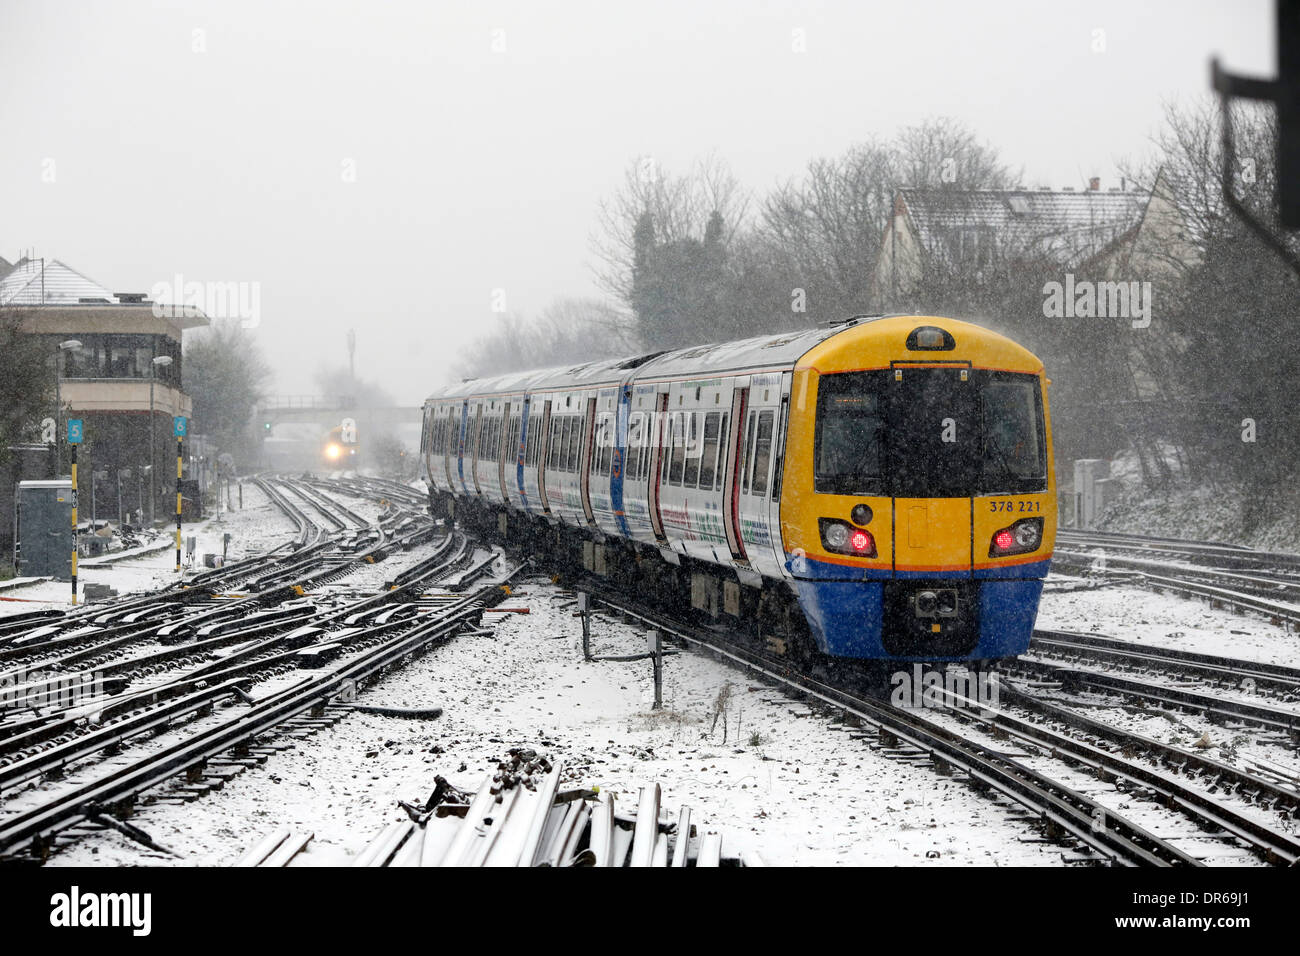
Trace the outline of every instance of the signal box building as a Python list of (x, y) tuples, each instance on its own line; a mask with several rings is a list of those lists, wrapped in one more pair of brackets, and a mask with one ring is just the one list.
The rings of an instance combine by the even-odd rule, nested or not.
[[(209, 324), (207, 318), (149, 302), (143, 293), (115, 293), (55, 259), (21, 259), (11, 267), (0, 259), (0, 306), (18, 310), (23, 331), (41, 339), (48, 347), (50, 375), (57, 375), (62, 411), (57, 417), (53, 406), (48, 414), (59, 422), (56, 446), (48, 449), (46, 474), (21, 476), (42, 479), (70, 473), (65, 428), (69, 417), (83, 420), (85, 438), (79, 449), (79, 518), (135, 522), (137, 513), (150, 520), (150, 469), (153, 473), (153, 515), (162, 521), (174, 514), (176, 446), (172, 426), (173, 415), (191, 415), (191, 398), (182, 390), (183, 372), (182, 340), (185, 330)], [(154, 359), (166, 356), (171, 363), (155, 363)], [(74, 347), (60, 348), (67, 342), (80, 343)]]

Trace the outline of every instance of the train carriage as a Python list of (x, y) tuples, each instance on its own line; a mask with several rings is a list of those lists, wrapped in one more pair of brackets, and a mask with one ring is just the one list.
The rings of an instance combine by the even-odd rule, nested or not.
[(1057, 528), (1050, 425), (1043, 363), (1013, 341), (979, 326), (951, 319), (910, 315), (854, 318), (819, 329), (463, 383), (429, 396), (422, 449), (433, 502), (454, 500), (460, 514), (486, 518), (499, 529), (523, 526), (538, 544), (566, 541), (589, 569), (677, 593), (703, 612), (751, 618), (775, 648), (805, 643), (833, 656), (911, 660), (968, 660), (1012, 656), (1027, 648)]

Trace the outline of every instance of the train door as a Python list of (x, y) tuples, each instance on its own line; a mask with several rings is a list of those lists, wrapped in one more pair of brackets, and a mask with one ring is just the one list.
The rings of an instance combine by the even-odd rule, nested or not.
[(769, 532), (774, 556), (779, 567), (783, 567), (785, 562), (785, 550), (781, 535), (780, 509), (785, 461), (785, 444), (789, 421), (789, 410), (792, 374), (786, 371), (783, 376), (781, 384), (781, 398), (776, 431), (773, 441), (773, 461), (767, 512)]
[(454, 481), (451, 463), (452, 451), (456, 447), (459, 436), (459, 423), (455, 421), (453, 406), (448, 406), (446, 410), (447, 415), (445, 433), (441, 451), (449, 489), (454, 491)]
[(648, 475), (649, 513), (652, 526), (656, 539), (661, 542), (666, 542), (660, 510), (660, 499), (661, 477), (665, 452), (665, 444), (668, 439), (667, 412), (669, 396), (667, 391), (656, 392), (655, 409), (651, 431), (651, 446), (644, 450), (652, 455)]
[(466, 445), (465, 456), (469, 461), (470, 470), (476, 494), (482, 494), (479, 482), (478, 467), (482, 430), (483, 406), (480, 402), (476, 407), (472, 428)]
[(758, 405), (753, 402), (744, 417), (743, 446), (740, 471), (738, 509), (743, 539), (748, 545), (747, 552), (756, 569), (770, 565), (771, 545), (768, 522), (774, 438), (776, 432), (778, 411), (776, 407)]
[(550, 510), (546, 484), (546, 469), (550, 447), (550, 428), (552, 417), (552, 402), (549, 398), (544, 403), (543, 411), (538, 440), (537, 460), (539, 495), (543, 513), (550, 514)]
[(723, 524), (728, 544), (733, 559), (739, 562), (747, 562), (747, 556), (741, 532), (740, 515), (740, 492), (741, 484), (739, 477), (744, 465), (742, 458), (745, 419), (748, 409), (749, 387), (738, 385), (733, 392), (728, 441), (726, 447), (724, 478), (724, 501)]
[(470, 428), (469, 405), (467, 400), (462, 402), (460, 418), (456, 431), (457, 437), (457, 475), (463, 490), (468, 495), (468, 483), (465, 476), (465, 468), (468, 457), (470, 436), (469, 432)]
[(497, 476), (503, 504), (509, 507), (510, 501), (506, 475), (506, 461), (515, 448), (517, 434), (513, 434), (513, 422), (511, 418), (512, 402), (506, 401), (503, 405), (500, 423), (501, 432), (497, 457), (498, 474)]
[(427, 405), (423, 407), (420, 452), (420, 461), (424, 469), (424, 473), (428, 475), (430, 484), (436, 488), (437, 484), (432, 463), (432, 452), (437, 426), (437, 408)]
[(594, 444), (597, 398), (593, 396), (587, 399), (584, 429), (583, 451), (579, 463), (580, 493), (583, 512), (588, 524), (593, 526), (595, 522), (590, 496), (591, 460), (594, 453)]

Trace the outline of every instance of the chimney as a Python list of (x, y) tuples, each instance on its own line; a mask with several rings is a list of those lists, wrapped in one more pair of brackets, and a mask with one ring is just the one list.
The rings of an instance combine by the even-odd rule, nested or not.
[(1100, 191), (1100, 177), (1091, 177), (1089, 181), (1089, 191)]

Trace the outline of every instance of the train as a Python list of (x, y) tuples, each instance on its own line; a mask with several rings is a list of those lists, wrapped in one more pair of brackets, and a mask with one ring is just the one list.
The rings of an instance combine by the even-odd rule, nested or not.
[(940, 315), (860, 315), (806, 330), (461, 382), (435, 391), (424, 401), (421, 457), (431, 513), (471, 524), (521, 549), (548, 553), (655, 601), (672, 601), (707, 619), (726, 620), (776, 653), (790, 656), (979, 664), (1022, 654), (1029, 644), (1058, 526), (1046, 369), (1030, 351), (998, 332)]
[(355, 423), (349, 420), (327, 431), (321, 440), (320, 453), (320, 465), (328, 469), (346, 469), (356, 467), (360, 448), (360, 444)]

